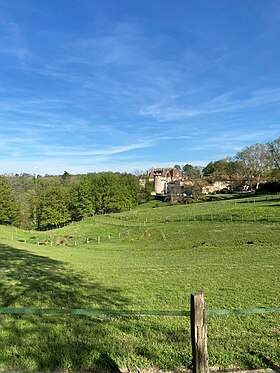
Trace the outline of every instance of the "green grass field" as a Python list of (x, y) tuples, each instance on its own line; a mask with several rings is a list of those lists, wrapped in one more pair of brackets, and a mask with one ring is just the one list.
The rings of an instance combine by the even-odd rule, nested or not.
[[(154, 201), (126, 213), (94, 217), (56, 230), (43, 232), (18, 230), (12, 227), (0, 226), (0, 307), (77, 308), (94, 308), (128, 310), (188, 310), (190, 292), (204, 291), (208, 309), (229, 309), (272, 308), (279, 307), (280, 260), (279, 227), (280, 196), (264, 196), (177, 206), (153, 208)], [(0, 315), (0, 369), (49, 371), (60, 370), (74, 371), (96, 367), (97, 371), (114, 371), (115, 363), (120, 367), (137, 365), (141, 368), (154, 366), (164, 369), (186, 368), (191, 362), (191, 353), (189, 317), (126, 316)], [(208, 316), (208, 334), (209, 364), (213, 366), (255, 368), (280, 365), (280, 312), (271, 314)], [(67, 235), (74, 236), (68, 239), (68, 246), (56, 246), (56, 239)]]

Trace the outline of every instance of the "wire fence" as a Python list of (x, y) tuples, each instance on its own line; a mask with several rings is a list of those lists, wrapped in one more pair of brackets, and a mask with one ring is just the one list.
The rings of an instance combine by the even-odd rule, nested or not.
[(115, 225), (130, 227), (142, 227), (149, 226), (154, 223), (182, 222), (183, 221), (204, 221), (213, 222), (217, 221), (222, 222), (226, 221), (227, 222), (280, 222), (280, 214), (244, 214), (228, 213), (226, 214), (185, 214), (165, 216), (141, 219), (142, 218), (132, 218), (128, 216), (122, 217), (110, 217), (110, 221), (108, 221), (108, 224)]
[(253, 214), (255, 215), (229, 214), (223, 214), (219, 215), (209, 214), (202, 214), (200, 215), (191, 215), (167, 217), (163, 218), (162, 222), (168, 223), (167, 222), (190, 221), (213, 221), (211, 222), (217, 221), (221, 222), (225, 221), (238, 222), (280, 222), (280, 215), (261, 215)]
[[(155, 316), (186, 317), (190, 316), (190, 310), (121, 310), (99, 309), (60, 309), (38, 308), (0, 308), (0, 314), (33, 315), (53, 315), (57, 314), (62, 315), (85, 315), (89, 316), (94, 315), (122, 316)], [(253, 309), (243, 309), (223, 310), (225, 309), (217, 310), (206, 310), (206, 315), (209, 316), (219, 315), (240, 314), (245, 314), (247, 315), (252, 314), (271, 313), (280, 312), (280, 308), (257, 308)]]
[(191, 295), (190, 310), (119, 310), (97, 309), (63, 309), (31, 308), (0, 308), (0, 314), (21, 315), (81, 315), (90, 316), (94, 315), (121, 316), (125, 317), (130, 316), (134, 317), (139, 316), (153, 316), (190, 317), (191, 327), (192, 357), (193, 373), (202, 373), (209, 372), (208, 365), (207, 329), (206, 316), (217, 316), (233, 314), (237, 315), (244, 314), (244, 315), (280, 312), (280, 308), (263, 308), (247, 309), (217, 310), (207, 310), (204, 301), (204, 295), (201, 293), (195, 293)]

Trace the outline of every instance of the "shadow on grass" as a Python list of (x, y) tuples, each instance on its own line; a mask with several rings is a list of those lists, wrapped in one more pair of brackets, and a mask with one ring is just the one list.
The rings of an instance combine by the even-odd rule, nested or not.
[[(53, 316), (17, 315), (1, 315), (0, 354), (0, 361), (3, 368), (52, 370), (57, 369), (63, 369), (72, 370), (91, 367), (106, 372), (119, 372), (116, 364), (110, 356), (110, 351), (106, 351), (106, 343), (100, 343), (105, 334), (101, 324), (107, 320), (90, 317)], [(15, 249), (5, 245), (0, 245), (0, 307), (69, 308), (113, 308), (124, 307), (128, 303), (128, 299), (122, 296), (119, 289), (105, 287), (97, 283), (91, 282), (74, 273), (65, 267), (64, 263), (36, 255), (20, 249)]]
[[(145, 319), (128, 317), (48, 315), (16, 315), (0, 314), (0, 369), (10, 370), (49, 371), (56, 371), (61, 370), (71, 372), (81, 370), (104, 373), (108, 372), (115, 373), (121, 372), (117, 366), (142, 362), (152, 365), (183, 365), (186, 358), (190, 359), (190, 354), (184, 353), (178, 360), (178, 356), (166, 356), (166, 362), (161, 362), (166, 346), (170, 347), (170, 342), (179, 343), (187, 337), (184, 329), (173, 333), (169, 323), (162, 324), (159, 318), (150, 319), (145, 323)], [(0, 244), (0, 307), (61, 308), (75, 308), (126, 309), (129, 304), (129, 300), (121, 294), (121, 289), (107, 287), (89, 280), (67, 268), (65, 263), (31, 253), (27, 251)], [(156, 350), (152, 343), (146, 341), (151, 339), (157, 346)], [(185, 349), (185, 340), (183, 344)]]
[(272, 370), (277, 373), (280, 373), (280, 366), (275, 364), (268, 358), (262, 354), (257, 352), (249, 351), (250, 355), (254, 356), (260, 360), (265, 366), (270, 368)]

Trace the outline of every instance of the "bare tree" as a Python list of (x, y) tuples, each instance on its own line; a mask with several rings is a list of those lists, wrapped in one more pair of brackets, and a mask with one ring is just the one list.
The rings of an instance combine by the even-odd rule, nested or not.
[(279, 137), (276, 139), (268, 143), (267, 144), (268, 153), (271, 161), (272, 167), (277, 169), (280, 170), (280, 137)]
[(241, 151), (236, 154), (236, 159), (243, 163), (244, 171), (245, 176), (249, 183), (251, 189), (254, 183), (256, 185), (256, 189), (258, 189), (259, 184), (262, 178), (268, 174), (270, 170), (270, 164), (267, 150), (264, 144), (257, 143), (257, 144), (251, 146), (247, 146)]

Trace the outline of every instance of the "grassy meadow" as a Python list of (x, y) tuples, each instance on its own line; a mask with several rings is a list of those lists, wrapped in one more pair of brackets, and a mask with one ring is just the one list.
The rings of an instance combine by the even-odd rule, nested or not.
[[(190, 292), (204, 291), (208, 309), (227, 309), (274, 308), (280, 305), (280, 253), (280, 196), (253, 197), (247, 198), (218, 200), (210, 202), (177, 206), (165, 206), (154, 201), (125, 213), (92, 217), (59, 229), (44, 232), (20, 230), (12, 227), (0, 226), (0, 307), (77, 308), (91, 308), (133, 310), (188, 310)], [(113, 372), (124, 366), (145, 368), (154, 366), (164, 369), (185, 368), (191, 364), (190, 321), (188, 317), (121, 316), (12, 315), (0, 314), (0, 369), (44, 371), (60, 370), (73, 372), (82, 369)], [(253, 368), (280, 365), (280, 313), (267, 314), (208, 316), (208, 345), (210, 366)], [(56, 239), (67, 236), (68, 246), (56, 246)]]

